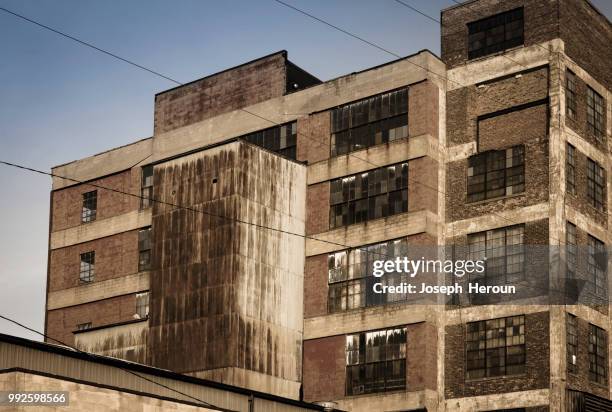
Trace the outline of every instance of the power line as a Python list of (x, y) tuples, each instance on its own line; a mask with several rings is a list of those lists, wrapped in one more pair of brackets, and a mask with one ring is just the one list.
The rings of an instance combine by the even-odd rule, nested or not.
[[(176, 393), (196, 401), (204, 407), (211, 408), (224, 412), (237, 412), (237, 411), (216, 406), (203, 400), (163, 384), (155, 381), (128, 369), (122, 367), (118, 365), (112, 365), (115, 367), (125, 372), (144, 380)], [(41, 332), (0, 314), (0, 318), (41, 336), (47, 339), (53, 340), (61, 345), (65, 346), (87, 356), (96, 362), (101, 356), (81, 350), (74, 346), (69, 345), (55, 338), (49, 336)]]

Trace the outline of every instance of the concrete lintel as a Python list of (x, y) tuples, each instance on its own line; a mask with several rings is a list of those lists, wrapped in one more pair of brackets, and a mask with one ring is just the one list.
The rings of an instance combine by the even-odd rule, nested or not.
[(490, 395), (472, 397), (466, 398), (448, 399), (446, 402), (446, 410), (459, 412), (493, 410), (522, 407), (527, 407), (544, 406), (549, 404), (549, 389), (540, 389), (527, 391), (504, 393), (498, 393)]

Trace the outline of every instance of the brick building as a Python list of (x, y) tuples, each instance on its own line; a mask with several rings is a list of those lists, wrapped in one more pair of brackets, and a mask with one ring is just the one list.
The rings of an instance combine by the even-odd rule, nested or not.
[[(56, 339), (98, 353), (127, 359), (189, 375), (310, 402), (332, 402), (346, 411), (482, 411), (495, 410), (534, 411), (589, 410), (592, 404), (611, 409), (608, 290), (607, 263), (594, 256), (612, 242), (609, 211), (612, 199), (608, 176), (612, 166), (610, 83), (612, 29), (609, 21), (586, 0), (472, 0), (442, 11), (441, 59), (426, 50), (386, 64), (323, 82), (291, 63), (283, 51), (155, 95), (154, 137), (54, 168), (52, 172), (84, 183), (54, 177), (52, 190), (46, 332)], [(446, 251), (457, 248), (488, 258), (487, 276), (525, 278), (528, 265), (551, 268), (546, 287), (554, 290), (569, 271), (586, 274), (587, 284), (606, 304), (560, 304), (546, 300), (493, 305), (461, 300), (432, 305), (372, 293), (371, 255), (401, 256), (420, 247)], [(547, 253), (527, 254), (539, 246)], [(403, 280), (397, 276), (388, 278), (392, 285)]]

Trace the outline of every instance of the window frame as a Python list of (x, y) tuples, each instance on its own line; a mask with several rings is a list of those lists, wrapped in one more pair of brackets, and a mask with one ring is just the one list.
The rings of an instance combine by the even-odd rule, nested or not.
[[(466, 203), (472, 203), (497, 199), (517, 194), (524, 193), (526, 188), (525, 162), (526, 163), (525, 145), (516, 145), (502, 150), (490, 150), (473, 155), (468, 158), (466, 188)], [(503, 167), (500, 166), (503, 159)], [(474, 188), (482, 188), (480, 191)]]
[(571, 279), (575, 278), (577, 269), (577, 226), (573, 223), (569, 221), (566, 221), (566, 278)]
[(152, 242), (151, 238), (152, 232), (152, 227), (150, 226), (145, 228), (139, 229), (138, 234), (138, 272), (147, 271), (151, 269)]
[(79, 331), (84, 331), (92, 328), (92, 322), (84, 322), (86, 323), (77, 324), (76, 326), (76, 330)]
[(92, 190), (94, 191), (89, 191), (82, 194), (82, 204), (81, 219), (81, 223), (89, 223), (95, 221), (97, 218), (97, 190)]
[(606, 197), (606, 176), (605, 169), (597, 162), (590, 158), (587, 158), (587, 197), (590, 205), (600, 211), (605, 211)]
[(596, 254), (599, 253), (606, 253), (605, 247), (605, 243), (591, 234), (588, 234), (587, 239), (587, 257), (588, 255), (587, 264), (587, 272), (596, 296), (603, 297), (607, 296), (608, 285), (607, 266), (608, 263), (606, 259), (606, 265), (605, 269), (601, 269), (597, 263)]
[[(514, 281), (520, 281), (525, 279), (525, 224), (518, 224), (469, 234), (467, 243), (469, 259), (474, 261), (481, 260), (485, 260), (485, 270), (481, 277), (487, 285), (511, 284)], [(494, 275), (490, 274), (492, 268), (504, 268), (502, 273)], [(494, 259), (503, 260), (503, 264), (499, 264), (490, 268), (491, 263)], [(508, 243), (509, 238), (513, 239), (517, 236), (520, 236), (520, 243)], [(503, 245), (495, 247), (495, 242), (501, 239), (500, 235), (503, 231)], [(508, 267), (518, 265), (520, 266), (520, 270), (509, 272)], [(493, 279), (503, 278), (504, 283), (490, 283)], [(509, 281), (508, 276), (519, 277), (515, 280)], [(503, 255), (497, 253), (501, 248), (504, 252)], [(515, 253), (514, 249), (518, 246), (519, 251)], [(489, 251), (493, 251), (493, 256), (489, 256)], [(512, 232), (520, 230), (517, 234)], [(509, 248), (513, 253), (508, 253)], [(489, 242), (493, 243), (489, 248)], [(514, 261), (516, 256), (518, 261)]]
[(85, 284), (92, 283), (95, 279), (95, 251), (88, 251), (80, 254), (80, 260), (79, 279), (80, 283)]
[(604, 98), (590, 86), (587, 86), (587, 130), (594, 135), (597, 141), (601, 142), (605, 141), (606, 132), (605, 129), (605, 107)]
[(608, 338), (606, 330), (593, 324), (589, 323), (589, 345), (588, 349), (589, 361), (589, 381), (604, 385), (607, 385), (608, 371), (608, 353), (607, 342)]
[(153, 187), (154, 183), (153, 181), (154, 177), (153, 173), (154, 173), (153, 165), (148, 165), (141, 168), (141, 188), (140, 209), (143, 210), (148, 208), (152, 206), (153, 202)]
[(569, 143), (566, 143), (566, 192), (575, 195), (576, 193), (576, 147)]
[(250, 143), (290, 159), (297, 160), (297, 121), (294, 121), (252, 132), (238, 137)]
[(565, 86), (566, 94), (566, 114), (569, 118), (574, 120), (576, 119), (577, 111), (576, 86), (577, 86), (575, 73), (568, 69), (566, 69), (566, 88)]
[(150, 291), (136, 293), (135, 297), (136, 301), (136, 309), (135, 313), (139, 316), (140, 319), (146, 319), (149, 317), (150, 303)]
[(567, 313), (566, 322), (566, 339), (567, 369), (569, 373), (577, 373), (578, 371), (577, 357), (578, 353), (578, 336), (577, 317), (571, 313)]
[[(495, 54), (517, 47), (523, 46), (525, 39), (524, 27), (525, 23), (523, 6), (467, 23), (467, 61), (472, 60)], [(513, 28), (517, 33), (520, 28), (520, 35), (508, 38), (508, 32), (513, 29), (508, 27), (513, 25), (520, 26)], [(503, 37), (503, 41), (492, 42), (488, 41), (500, 35)], [(479, 47), (473, 47), (478, 41), (483, 44)], [(494, 33), (497, 28), (498, 33)]]

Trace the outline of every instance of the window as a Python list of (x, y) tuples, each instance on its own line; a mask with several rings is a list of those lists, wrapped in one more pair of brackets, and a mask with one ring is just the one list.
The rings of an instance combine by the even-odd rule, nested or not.
[(576, 269), (577, 265), (577, 240), (576, 225), (575, 225), (568, 221), (566, 224), (566, 262), (567, 278), (575, 278)]
[(605, 135), (604, 126), (604, 108), (603, 97), (593, 90), (592, 88), (588, 87), (587, 90), (587, 130), (591, 133), (599, 140), (603, 140)]
[(92, 191), (83, 194), (82, 209), (82, 214), (81, 218), (83, 223), (91, 222), (96, 220), (97, 206), (97, 191)]
[(145, 209), (151, 206), (153, 197), (153, 166), (149, 165), (142, 168), (141, 185), (141, 209)]
[(572, 194), (576, 194), (576, 150), (574, 146), (568, 143), (567, 145), (566, 162), (566, 192)]
[(333, 228), (389, 216), (408, 211), (408, 161), (398, 164), (384, 167), (347, 177), (332, 180), (330, 186), (330, 227)]
[(92, 323), (90, 322), (85, 323), (77, 324), (77, 331), (81, 331), (89, 329), (92, 327)]
[(79, 278), (81, 282), (86, 283), (92, 282), (94, 280), (95, 272), (95, 251), (91, 251), (81, 254), (80, 255), (80, 274)]
[(472, 379), (519, 374), (524, 372), (525, 366), (525, 319), (523, 315), (511, 317), (467, 323), (466, 350), (466, 357), (467, 361), (466, 370), (466, 379)]
[(407, 255), (407, 239), (400, 239), (328, 254), (328, 312), (332, 313), (346, 310), (395, 302), (407, 299), (407, 294), (374, 294), (373, 285), (378, 282), (387, 285), (398, 285), (408, 281), (408, 275), (404, 273), (387, 273), (379, 278), (373, 277), (373, 261), (378, 260), (387, 260)]
[(575, 119), (576, 117), (577, 104), (576, 97), (576, 78), (574, 73), (569, 70), (566, 70), (566, 111), (569, 118)]
[(516, 146), (504, 150), (483, 152), (469, 158), (468, 163), (467, 201), (472, 202), (520, 193), (524, 191), (525, 187), (524, 146)]
[(604, 210), (604, 203), (605, 173), (603, 168), (596, 162), (588, 158), (587, 161), (587, 196), (590, 204), (599, 210)]
[(138, 237), (139, 259), (138, 270), (141, 271), (149, 270), (151, 265), (151, 227), (139, 230)]
[(590, 380), (604, 385), (607, 383), (607, 335), (605, 330), (590, 323), (589, 338), (589, 376)]
[(575, 315), (568, 313), (567, 314), (566, 330), (567, 340), (567, 345), (566, 349), (567, 353), (567, 366), (568, 372), (575, 373), (577, 372), (577, 351), (578, 345), (577, 320)]
[(346, 340), (346, 395), (355, 395), (405, 389), (406, 385), (406, 328), (396, 328), (384, 330), (347, 335)]
[(468, 235), (468, 244), (470, 260), (485, 260), (485, 283), (492, 285), (496, 285), (512, 283), (522, 280), (524, 277), (524, 225), (515, 226), (492, 230)]
[(408, 137), (408, 88), (381, 94), (336, 108), (331, 112), (331, 156), (336, 156), (402, 138)]
[(297, 154), (296, 150), (297, 146), (297, 123), (295, 122), (290, 123), (270, 128), (252, 133), (242, 136), (243, 139), (251, 143), (269, 150), (291, 159), (296, 159)]
[(519, 8), (479, 20), (468, 24), (468, 59), (473, 59), (502, 51), (514, 47), (524, 44), (523, 29), (523, 8)]
[(139, 317), (141, 319), (147, 318), (149, 314), (149, 291), (145, 292), (136, 294), (136, 313)]
[(595, 294), (599, 296), (606, 296), (607, 292), (607, 254), (605, 249), (605, 245), (602, 241), (590, 235), (588, 237), (588, 269), (587, 271), (590, 279), (594, 287)]

